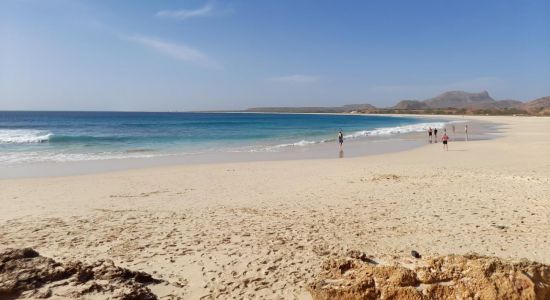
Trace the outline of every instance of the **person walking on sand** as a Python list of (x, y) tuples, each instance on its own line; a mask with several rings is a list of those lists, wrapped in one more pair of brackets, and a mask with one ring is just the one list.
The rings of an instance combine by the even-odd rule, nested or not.
[(465, 127), (465, 136), (467, 142), (469, 138), (468, 135), (468, 124), (466, 124)]
[(428, 130), (429, 142), (432, 143), (432, 129), (430, 126)]
[(343, 132), (340, 130), (338, 134), (338, 139), (340, 147), (340, 150), (344, 149), (343, 148), (343, 143), (344, 139)]
[(455, 132), (455, 126), (456, 125), (452, 124), (452, 129), (454, 135)]
[(446, 133), (446, 131), (442, 137), (443, 147), (445, 151), (448, 151), (448, 143), (449, 137)]
[(437, 128), (434, 128), (434, 140), (437, 144), (437, 132), (438, 132)]

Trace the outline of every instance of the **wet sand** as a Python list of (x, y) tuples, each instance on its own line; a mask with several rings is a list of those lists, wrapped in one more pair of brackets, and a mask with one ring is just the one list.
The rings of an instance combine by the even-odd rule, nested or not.
[(407, 255), (413, 248), (424, 256), (475, 253), (515, 259), (524, 258), (550, 264), (550, 137), (550, 119), (531, 117), (471, 117), (475, 120), (503, 124), (496, 139), (460, 142), (452, 134), (448, 152), (443, 152), (441, 142), (399, 152), (340, 159), (285, 160), (165, 166), (77, 176), (11, 179), (0, 180), (0, 247), (32, 247), (42, 254), (60, 261), (75, 259), (86, 261), (109, 258), (125, 268), (145, 271), (169, 282), (151, 288), (160, 297), (193, 299), (208, 298), (258, 298), (281, 299), (309, 297), (304, 288), (320, 270), (321, 263), (331, 257), (341, 257), (350, 250), (359, 250), (371, 255)]

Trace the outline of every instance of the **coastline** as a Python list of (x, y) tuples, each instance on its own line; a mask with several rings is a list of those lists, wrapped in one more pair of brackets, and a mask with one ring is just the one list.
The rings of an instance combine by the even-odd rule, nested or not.
[(443, 152), (441, 142), (399, 152), (335, 159), (263, 161), (166, 166), (75, 176), (0, 180), (0, 204), (4, 209), (0, 218), (2, 247), (32, 247), (41, 253), (60, 261), (75, 259), (86, 261), (107, 258), (124, 267), (149, 272), (169, 283), (150, 288), (159, 296), (176, 295), (186, 299), (198, 299), (202, 297), (273, 298), (309, 298), (304, 288), (319, 271), (323, 262), (330, 258), (341, 257), (350, 250), (359, 250), (372, 255), (406, 255), (413, 249), (428, 257), (449, 254), (476, 253), (514, 259), (525, 258), (550, 264), (550, 199), (550, 135), (547, 118), (521, 117), (467, 117), (473, 119), (501, 124), (498, 138), (465, 142), (451, 142), (449, 152)]
[[(285, 147), (275, 151), (234, 151), (226, 150), (179, 154), (165, 154), (153, 152), (148, 152), (142, 157), (133, 157), (98, 159), (59, 162), (55, 161), (31, 162), (16, 164), (0, 165), (0, 179), (22, 178), (57, 177), (93, 174), (122, 171), (134, 169), (151, 168), (176, 165), (186, 165), (230, 163), (264, 161), (307, 160), (349, 158), (405, 151), (426, 145), (425, 132), (414, 132), (353, 138), (346, 139), (344, 151), (340, 153), (336, 142), (325, 142)], [(411, 117), (424, 120), (435, 120), (447, 123), (455, 121), (470, 122), (472, 126), (471, 139), (480, 139), (493, 138), (493, 134), (499, 125), (491, 122), (475, 120), (457, 116), (411, 115), (389, 115), (381, 115), (381, 116), (400, 117)], [(317, 113), (325, 115), (353, 115), (359, 117), (371, 115), (332, 113)], [(463, 139), (461, 133), (463, 129), (459, 128), (455, 136), (461, 136), (457, 139)], [(308, 114), (306, 113), (289, 113), (293, 114)]]

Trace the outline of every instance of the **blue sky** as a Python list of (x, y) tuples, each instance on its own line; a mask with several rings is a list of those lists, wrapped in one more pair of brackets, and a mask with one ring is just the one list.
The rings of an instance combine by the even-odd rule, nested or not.
[(494, 98), (527, 100), (550, 95), (550, 1), (282, 1), (210, 1), (184, 0), (180, 1), (34, 0), (1, 0), (0, 5), (0, 109), (109, 110), (173, 110), (236, 109), (258, 106), (300, 106), (369, 103), (379, 106), (389, 106), (402, 99), (421, 99), (431, 97), (448, 90), (489, 91)]

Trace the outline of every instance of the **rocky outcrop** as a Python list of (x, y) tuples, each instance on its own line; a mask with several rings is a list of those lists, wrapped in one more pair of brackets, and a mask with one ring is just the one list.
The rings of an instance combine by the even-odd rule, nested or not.
[(550, 96), (539, 98), (538, 99), (527, 102), (524, 107), (527, 111), (533, 114), (544, 115), (550, 115)]
[(115, 266), (111, 260), (99, 260), (92, 264), (85, 264), (81, 262), (59, 263), (50, 258), (43, 257), (37, 252), (29, 248), (24, 249), (8, 249), (0, 252), (0, 299), (32, 298), (32, 299), (53, 297), (70, 299), (86, 297), (94, 297), (114, 299), (135, 299), (148, 300), (157, 298), (146, 285), (160, 283), (160, 281), (143, 272), (138, 272)]
[(328, 261), (323, 267), (323, 271), (309, 287), (310, 292), (314, 299), (420, 299), (477, 299), (481, 300), (516, 299), (546, 300), (550, 298), (550, 266), (528, 261), (512, 262), (493, 257), (487, 257), (475, 255), (452, 255), (426, 259), (404, 258), (400, 259), (392, 258), (384, 261), (371, 258), (355, 251), (346, 258)]

